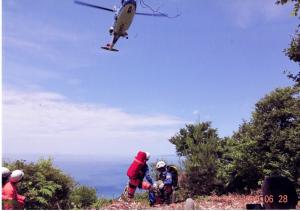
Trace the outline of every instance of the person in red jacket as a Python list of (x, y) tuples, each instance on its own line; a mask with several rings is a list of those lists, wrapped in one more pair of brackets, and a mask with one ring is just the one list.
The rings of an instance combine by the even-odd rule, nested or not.
[[(128, 169), (127, 174), (129, 178), (129, 182), (127, 192), (128, 190), (128, 199), (133, 198), (137, 187), (138, 187), (145, 190), (149, 190), (152, 186), (153, 182), (149, 174), (149, 168), (146, 162), (148, 161), (150, 157), (150, 153), (146, 152), (139, 151), (137, 155), (132, 163)], [(146, 177), (147, 181), (143, 181), (144, 177)]]
[(2, 207), (4, 210), (23, 209), (24, 209), (25, 200), (25, 196), (19, 195), (17, 192), (17, 187), (16, 189), (17, 184), (21, 181), (24, 175), (23, 171), (19, 170), (16, 170), (11, 173), (11, 174), (8, 182), (3, 186), (2, 191)]

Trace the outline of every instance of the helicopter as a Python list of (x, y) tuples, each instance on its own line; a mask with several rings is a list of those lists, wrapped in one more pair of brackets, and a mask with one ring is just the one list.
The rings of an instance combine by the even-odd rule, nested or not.
[(163, 13), (155, 13), (155, 11), (152, 13), (144, 13), (136, 12), (137, 4), (136, 0), (121, 0), (121, 7), (119, 8), (114, 7), (113, 9), (108, 8), (88, 3), (76, 0), (74, 2), (77, 4), (94, 8), (99, 9), (110, 12), (114, 12), (115, 13), (114, 20), (114, 25), (109, 28), (109, 32), (110, 36), (112, 36), (111, 42), (109, 43), (105, 46), (101, 47), (102, 49), (110, 51), (120, 51), (114, 48), (114, 47), (117, 42), (121, 36), (122, 37), (128, 39), (128, 31), (135, 15), (139, 15), (157, 17), (168, 17), (168, 15)]

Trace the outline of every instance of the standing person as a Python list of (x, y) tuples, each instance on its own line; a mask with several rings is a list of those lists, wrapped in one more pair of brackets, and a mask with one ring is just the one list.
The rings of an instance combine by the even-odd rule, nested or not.
[[(137, 187), (141, 189), (148, 190), (150, 189), (153, 183), (152, 179), (149, 173), (149, 168), (146, 162), (148, 161), (150, 157), (150, 153), (141, 151), (140, 150), (132, 163), (128, 169), (127, 174), (129, 178), (129, 182), (127, 192), (128, 190), (128, 195), (127, 195), (129, 199), (134, 198), (134, 195)], [(145, 176), (147, 181), (143, 181)]]
[(9, 178), (10, 174), (11, 176), (11, 171), (7, 168), (6, 167), (2, 167), (1, 172), (2, 170), (2, 187), (8, 182)]
[(172, 200), (173, 186), (173, 180), (171, 172), (169, 172), (166, 164), (164, 161), (160, 161), (156, 163), (156, 168), (158, 172), (158, 174), (157, 179), (162, 181), (162, 183), (158, 185), (159, 190), (160, 189), (162, 197), (163, 197), (162, 199), (164, 203), (170, 204)]
[(11, 174), (9, 178), (9, 182), (8, 182), (3, 186), (2, 191), (2, 203), (3, 209), (7, 210), (20, 209), (24, 209), (25, 200), (25, 196), (19, 195), (17, 192), (17, 185), (22, 179), (24, 175), (23, 171), (19, 170), (14, 170)]

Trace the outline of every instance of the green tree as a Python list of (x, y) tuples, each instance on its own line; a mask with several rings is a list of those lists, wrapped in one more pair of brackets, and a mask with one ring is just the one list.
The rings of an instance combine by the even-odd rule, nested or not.
[(179, 133), (172, 137), (169, 141), (176, 146), (177, 155), (185, 157), (184, 166), (185, 167), (187, 183), (185, 188), (193, 195), (209, 194), (213, 191), (217, 181), (216, 180), (217, 171), (216, 166), (217, 154), (216, 147), (219, 140), (218, 134), (216, 129), (211, 128), (211, 122), (205, 122), (192, 125), (186, 125), (186, 128), (180, 129)]
[(25, 209), (70, 209), (69, 198), (70, 194), (74, 186), (74, 182), (72, 178), (65, 174), (59, 169), (54, 167), (51, 158), (47, 160), (39, 160), (36, 164), (32, 163), (27, 164), (25, 161), (19, 160), (9, 163), (4, 161), (4, 166), (8, 166), (9, 169), (22, 169), (25, 174), (22, 182), (18, 185), (19, 193), (26, 196), (29, 202), (26, 205)]
[[(263, 180), (264, 176), (277, 175), (286, 176), (296, 184), (299, 190), (300, 156), (300, 97), (299, 88), (293, 87), (288, 87), (281, 89), (277, 89), (256, 103), (255, 110), (252, 115), (252, 120), (248, 123), (244, 123), (232, 138), (236, 142), (231, 153), (227, 154), (234, 160), (227, 165), (227, 169), (231, 176), (228, 181), (234, 186), (232, 187), (240, 189), (239, 184), (244, 188), (251, 188), (255, 187), (255, 183)], [(241, 177), (234, 176), (234, 169), (238, 172), (237, 175)], [(238, 178), (243, 181), (242, 184)]]
[(276, 4), (280, 4), (283, 5), (289, 3), (290, 3), (294, 4), (294, 8), (292, 14), (293, 16), (297, 16), (300, 14), (298, 14), (300, 6), (300, 0), (276, 0)]
[(97, 200), (96, 189), (85, 186), (77, 186), (79, 187), (75, 187), (75, 188), (72, 192), (70, 198), (71, 203), (74, 208), (85, 209), (93, 208), (92, 207), (92, 205), (97, 202)]
[[(291, 60), (298, 63), (299, 67), (300, 65), (300, 34), (299, 29), (300, 25), (298, 25), (295, 34), (292, 39), (290, 43), (288, 48), (284, 50), (285, 53), (289, 58)], [(300, 18), (299, 12), (300, 4), (300, 0), (276, 0), (276, 4), (280, 4), (283, 5), (289, 3), (294, 4), (294, 9), (293, 7), (292, 15), (297, 17)], [(295, 85), (300, 87), (300, 70), (297, 74), (289, 73), (288, 72), (288, 77), (295, 81), (296, 83)]]
[(292, 181), (296, 182), (299, 178), (300, 156), (300, 89), (288, 87), (281, 89), (277, 89), (257, 103), (255, 112), (253, 114), (253, 126), (255, 131), (255, 135), (253, 138), (257, 143), (258, 158), (261, 162), (261, 167), (265, 175), (278, 174), (289, 177)]
[(223, 183), (223, 191), (228, 192), (232, 192), (247, 193), (258, 188), (258, 180), (262, 177), (262, 173), (258, 166), (258, 161), (256, 156), (252, 156), (256, 153), (256, 142), (252, 139), (252, 134), (254, 134), (251, 123), (244, 122), (239, 128), (238, 132), (234, 133), (233, 138), (225, 138), (221, 143), (220, 150), (222, 153), (218, 161), (219, 167), (218, 173), (218, 177)]

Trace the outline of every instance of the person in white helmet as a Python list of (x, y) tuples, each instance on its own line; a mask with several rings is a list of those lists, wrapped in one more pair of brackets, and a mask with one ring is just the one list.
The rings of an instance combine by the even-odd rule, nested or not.
[(159, 187), (161, 194), (163, 198), (162, 201), (167, 204), (170, 204), (171, 202), (171, 198), (173, 191), (173, 186), (172, 188), (173, 182), (172, 174), (168, 171), (168, 169), (166, 163), (163, 161), (159, 161), (156, 165), (156, 169), (158, 173), (157, 178), (159, 181), (163, 181), (159, 184)]
[(2, 205), (5, 210), (20, 209), (24, 209), (25, 200), (25, 196), (19, 195), (17, 192), (17, 184), (23, 179), (24, 173), (23, 171), (19, 170), (14, 170), (11, 174), (9, 178), (9, 182), (8, 182), (3, 186), (2, 191), (2, 201), (3, 205)]
[(7, 168), (6, 167), (2, 167), (2, 187), (8, 182), (9, 178), (10, 174), (11, 176), (11, 171)]

